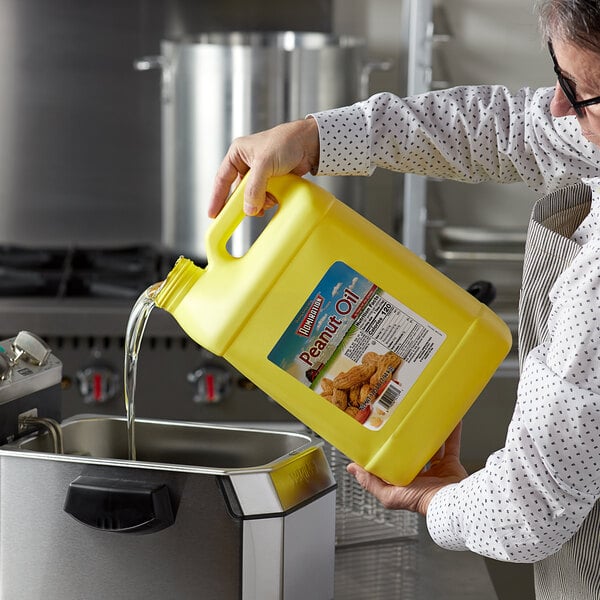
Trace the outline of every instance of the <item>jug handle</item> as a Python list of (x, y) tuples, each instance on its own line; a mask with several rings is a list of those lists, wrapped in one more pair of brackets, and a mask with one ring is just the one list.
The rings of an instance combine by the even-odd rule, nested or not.
[[(228, 252), (226, 246), (227, 242), (244, 218), (262, 218), (246, 216), (243, 210), (244, 193), (247, 181), (248, 175), (246, 174), (229, 198), (221, 211), (206, 232), (205, 240), (207, 259), (209, 265), (218, 261), (239, 260)], [(308, 183), (298, 175), (289, 174), (270, 178), (267, 184), (267, 192), (274, 196), (280, 205), (285, 202), (286, 190), (300, 182)], [(271, 226), (270, 222), (267, 227)]]

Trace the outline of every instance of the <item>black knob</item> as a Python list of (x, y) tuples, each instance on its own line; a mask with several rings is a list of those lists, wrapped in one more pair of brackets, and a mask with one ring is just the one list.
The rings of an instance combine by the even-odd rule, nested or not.
[(496, 289), (494, 285), (490, 282), (486, 281), (476, 281), (470, 285), (466, 290), (481, 302), (487, 305), (490, 305), (496, 297)]

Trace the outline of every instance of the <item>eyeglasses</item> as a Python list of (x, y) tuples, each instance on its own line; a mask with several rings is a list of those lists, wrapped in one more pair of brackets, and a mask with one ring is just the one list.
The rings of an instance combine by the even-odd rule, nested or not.
[(553, 62), (554, 70), (561, 88), (565, 96), (573, 108), (577, 116), (582, 117), (584, 116), (584, 107), (600, 103), (600, 96), (594, 97), (589, 99), (581, 100), (576, 100), (576, 94), (573, 83), (569, 79), (565, 78), (558, 64), (553, 48), (552, 44), (549, 40), (548, 44), (548, 48)]

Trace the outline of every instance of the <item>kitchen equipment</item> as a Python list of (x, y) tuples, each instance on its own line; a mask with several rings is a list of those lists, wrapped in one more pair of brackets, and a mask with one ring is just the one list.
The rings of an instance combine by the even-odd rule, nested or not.
[[(61, 392), (59, 399), (63, 418), (86, 412), (123, 416), (125, 409), (122, 374), (124, 354), (124, 337), (128, 318), (136, 298), (151, 284), (165, 277), (176, 259), (168, 251), (156, 246), (76, 247), (56, 247), (40, 248), (0, 245), (0, 311), (3, 316), (0, 339), (11, 338), (21, 329), (34, 331), (59, 355), (62, 366)], [(138, 396), (144, 399), (138, 403), (137, 416), (154, 419), (224, 422), (295, 422), (294, 418), (223, 360), (195, 344), (168, 314), (157, 310), (146, 331), (142, 346), (138, 371)]]
[[(267, 600), (311, 598), (329, 600), (333, 599), (335, 519), (335, 484), (320, 442), (301, 431), (286, 431), (140, 419), (136, 427), (138, 462), (127, 460), (127, 429), (124, 417), (77, 416), (63, 422), (53, 433), (44, 430), (19, 437), (0, 447), (0, 598), (63, 600), (67, 598), (105, 599), (162, 598), (246, 599)], [(55, 386), (54, 379), (43, 382), (35, 371), (27, 376), (28, 387), (21, 385), (22, 397), (15, 394), (13, 382), (0, 381), (0, 422), (13, 412), (10, 405), (27, 399), (40, 413), (47, 399), (37, 393)]]
[(386, 480), (402, 485), (410, 482), (442, 444), (476, 398), (511, 348), (510, 330), (488, 307), (324, 190), (302, 178), (292, 175), (269, 179), (268, 190), (280, 202), (275, 217), (243, 257), (233, 257), (226, 249), (226, 242), (243, 218), (244, 179), (207, 233), (208, 267), (196, 267), (188, 258), (179, 260), (154, 298), (155, 304), (171, 313), (190, 336), (212, 352), (225, 358), (271, 397), (350, 458)]
[(127, 461), (126, 423), (122, 417), (75, 417), (62, 424), (64, 455), (53, 454), (49, 435), (33, 436), (0, 448), (1, 511), (0, 536), (3, 551), (0, 557), (0, 598), (63, 600), (67, 598), (105, 599), (164, 598), (246, 599), (267, 600), (311, 598), (329, 600), (333, 597), (335, 504), (334, 482), (320, 445), (306, 434), (162, 421), (138, 421), (137, 426), (138, 462)]
[[(267, 129), (285, 121), (304, 118), (308, 113), (355, 102), (368, 94), (368, 81), (371, 70), (389, 68), (389, 63), (370, 63), (366, 61), (364, 41), (358, 38), (315, 32), (278, 32), (212, 32), (161, 41), (161, 56), (143, 57), (135, 62), (135, 69), (142, 70), (160, 68), (162, 72), (162, 165), (163, 211), (162, 242), (168, 248), (198, 258), (205, 258), (204, 235), (210, 223), (207, 211), (216, 172), (233, 138)], [(359, 201), (361, 183), (359, 178), (328, 178), (319, 178), (322, 185), (355, 207)], [(265, 225), (266, 220), (246, 220), (230, 239), (230, 250), (235, 255), (243, 254)]]
[(55, 424), (61, 420), (61, 407), (60, 386), (62, 370), (62, 363), (51, 352), (49, 347), (33, 333), (24, 330), (14, 337), (0, 341), (0, 445), (13, 440), (28, 433), (42, 425), (49, 429), (52, 434), (55, 430)]

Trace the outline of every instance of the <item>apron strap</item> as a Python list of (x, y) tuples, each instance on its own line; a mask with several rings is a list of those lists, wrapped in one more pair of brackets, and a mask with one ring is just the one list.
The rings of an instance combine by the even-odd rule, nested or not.
[(519, 304), (519, 327), (518, 338), (520, 367), (531, 349), (544, 341), (548, 335), (547, 322), (551, 308), (549, 293), (557, 278), (568, 266), (582, 248), (571, 237), (588, 214), (591, 206), (592, 192), (589, 186), (583, 183), (578, 183), (550, 194), (540, 199), (534, 206), (528, 230), (524, 261), (522, 283)]

